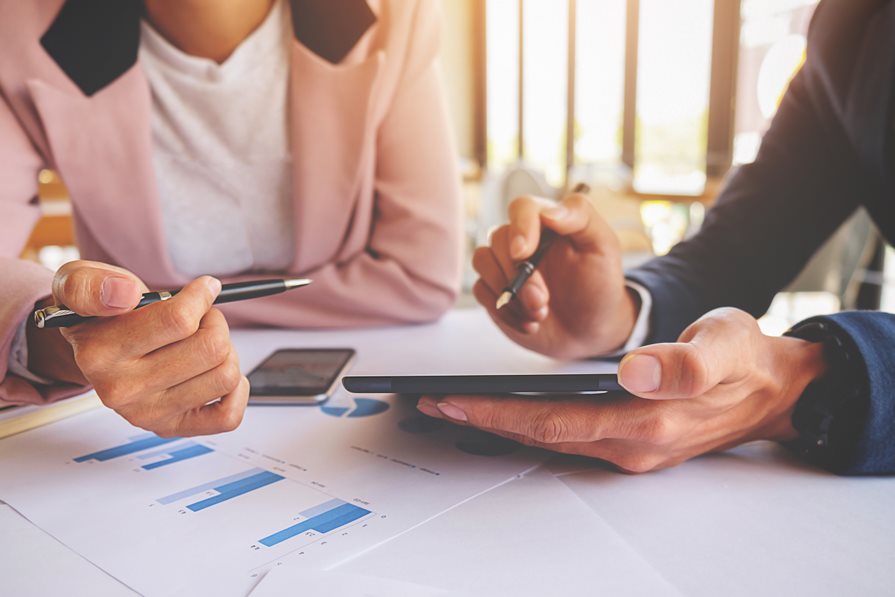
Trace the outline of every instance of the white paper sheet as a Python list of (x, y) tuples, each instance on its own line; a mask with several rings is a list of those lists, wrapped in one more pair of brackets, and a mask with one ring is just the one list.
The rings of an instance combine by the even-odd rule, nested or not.
[[(264, 572), (278, 562), (302, 562), (317, 569), (336, 564), (528, 469), (541, 460), (541, 455), (454, 428), (433, 429), (409, 405), (390, 400), (353, 403), (347, 398), (321, 409), (252, 408), (239, 432), (204, 440), (180, 440), (113, 457), (105, 449), (125, 445), (119, 452), (159, 441), (132, 427), (109, 411), (93, 412), (5, 440), (0, 461), (0, 478), (18, 480), (16, 484), (4, 483), (0, 496), (32, 521), (123, 582), (141, 592), (156, 595), (244, 595)], [(371, 416), (350, 416), (384, 407), (389, 409)]]
[(604, 520), (595, 514), (562, 483), (545, 470), (539, 469), (462, 505), (434, 520), (338, 568), (337, 572), (393, 578), (445, 589), (451, 594), (510, 595), (517, 597), (553, 595), (614, 595), (660, 597), (680, 594)]
[[(251, 593), (251, 597), (280, 597), (292, 595), (299, 595), (310, 597), (462, 597), (454, 593), (444, 590), (412, 583), (378, 577), (364, 576), (345, 573), (338, 570), (326, 572), (315, 572), (293, 566), (281, 566), (271, 570), (259, 583)], [(468, 594), (464, 597), (474, 597)]]
[(3, 596), (27, 597), (41, 597), (61, 595), (68, 597), (133, 597), (135, 593), (31, 523), (6, 504), (0, 503), (0, 592)]
[(745, 445), (728, 452), (700, 458), (666, 471), (638, 476), (622, 475), (602, 470), (560, 477), (569, 487), (684, 594), (695, 596), (811, 595), (816, 596), (892, 596), (895, 585), (895, 515), (895, 478), (843, 478), (805, 465), (775, 444), (761, 442)]

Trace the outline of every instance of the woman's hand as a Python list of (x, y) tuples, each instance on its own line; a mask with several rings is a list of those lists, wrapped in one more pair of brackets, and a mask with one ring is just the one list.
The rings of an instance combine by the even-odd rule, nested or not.
[(634, 397), (539, 400), (512, 398), (450, 396), (438, 399), (422, 398), (417, 408), (425, 414), (480, 428), (527, 444), (562, 452), (600, 458), (627, 472), (644, 472), (672, 466), (703, 453), (723, 450), (748, 441), (763, 439), (786, 441), (798, 437), (790, 421), (794, 406), (808, 384), (826, 372), (821, 345), (793, 338), (764, 336), (753, 317), (736, 309), (721, 309), (711, 312), (685, 330), (677, 343), (648, 346), (630, 353), (620, 364), (619, 381)]
[[(240, 371), (237, 353), (231, 344), (227, 322), (221, 312), (211, 306), (221, 289), (220, 281), (210, 277), (198, 278), (183, 288), (174, 298), (133, 311), (146, 287), (138, 278), (125, 270), (94, 262), (77, 261), (62, 266), (53, 281), (53, 295), (56, 303), (65, 305), (79, 314), (96, 318), (73, 327), (60, 330), (30, 330), (29, 335), (29, 356), (42, 353), (39, 346), (42, 336), (49, 345), (60, 334), (70, 344), (75, 364), (85, 380), (94, 387), (101, 400), (132, 424), (166, 437), (217, 433), (235, 429), (241, 421), (248, 398), (249, 384)], [(48, 371), (45, 365), (39, 373)]]
[[(622, 347), (630, 335), (639, 310), (639, 298), (625, 286), (618, 239), (584, 195), (575, 194), (558, 204), (529, 197), (518, 198), (510, 205), (509, 224), (498, 228), (492, 236), (490, 246), (477, 249), (472, 262), (480, 277), (473, 290), (475, 296), (506, 335), (522, 346), (558, 358), (584, 358), (616, 351)], [(496, 300), (517, 272), (516, 264), (532, 255), (538, 246), (542, 226), (555, 231), (559, 236), (541, 262), (536, 272), (522, 288), (516, 299), (501, 310), (495, 308)]]

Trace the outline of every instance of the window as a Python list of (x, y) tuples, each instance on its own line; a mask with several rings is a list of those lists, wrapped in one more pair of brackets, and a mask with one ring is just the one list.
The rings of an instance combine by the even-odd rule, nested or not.
[(688, 195), (699, 195), (705, 189), (709, 90), (712, 49), (712, 20), (713, 8), (711, 0), (641, 0), (640, 8), (636, 125), (636, 154), (633, 183), (634, 190), (645, 193)]
[(708, 177), (724, 174), (732, 159), (733, 100), (740, 21), (740, 0), (479, 0), (484, 21), (484, 92), (487, 115), (483, 140), (487, 164), (495, 169), (521, 161), (541, 172), (554, 187), (566, 184), (570, 169), (620, 169), (635, 191), (647, 194), (701, 195)]

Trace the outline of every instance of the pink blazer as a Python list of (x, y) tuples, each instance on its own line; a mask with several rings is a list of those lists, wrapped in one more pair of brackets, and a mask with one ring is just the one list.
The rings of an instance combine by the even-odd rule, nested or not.
[[(224, 310), (233, 325), (282, 325), (294, 327), (343, 327), (429, 321), (453, 305), (459, 283), (461, 247), (459, 181), (436, 59), (440, 30), (436, 0), (292, 0), (296, 39), (293, 47), (290, 88), (290, 143), (295, 158), (293, 172), (295, 255), (288, 273), (314, 278), (315, 284), (301, 291), (227, 306)], [(135, 56), (139, 0), (0, 0), (0, 381), (0, 402), (37, 402), (66, 396), (66, 389), (36, 387), (6, 372), (9, 350), (17, 325), (50, 290), (51, 271), (17, 258), (41, 212), (36, 200), (37, 171), (48, 166), (59, 172), (71, 195), (78, 245), (84, 258), (116, 264), (137, 273), (151, 288), (178, 287), (188, 280), (172, 268), (161, 226), (155, 177), (150, 158), (150, 91)], [(112, 29), (96, 15), (122, 12)]]

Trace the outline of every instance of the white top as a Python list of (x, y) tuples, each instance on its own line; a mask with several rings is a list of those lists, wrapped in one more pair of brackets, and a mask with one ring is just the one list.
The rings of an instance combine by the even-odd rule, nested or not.
[(294, 248), (291, 202), (291, 159), (288, 140), (288, 88), (292, 34), (288, 2), (278, 1), (262, 24), (246, 38), (223, 64), (185, 54), (168, 42), (144, 20), (141, 25), (140, 63), (152, 93), (151, 127), (153, 154), (164, 233), (174, 267), (185, 276), (224, 275), (260, 270), (281, 271), (291, 265)]

